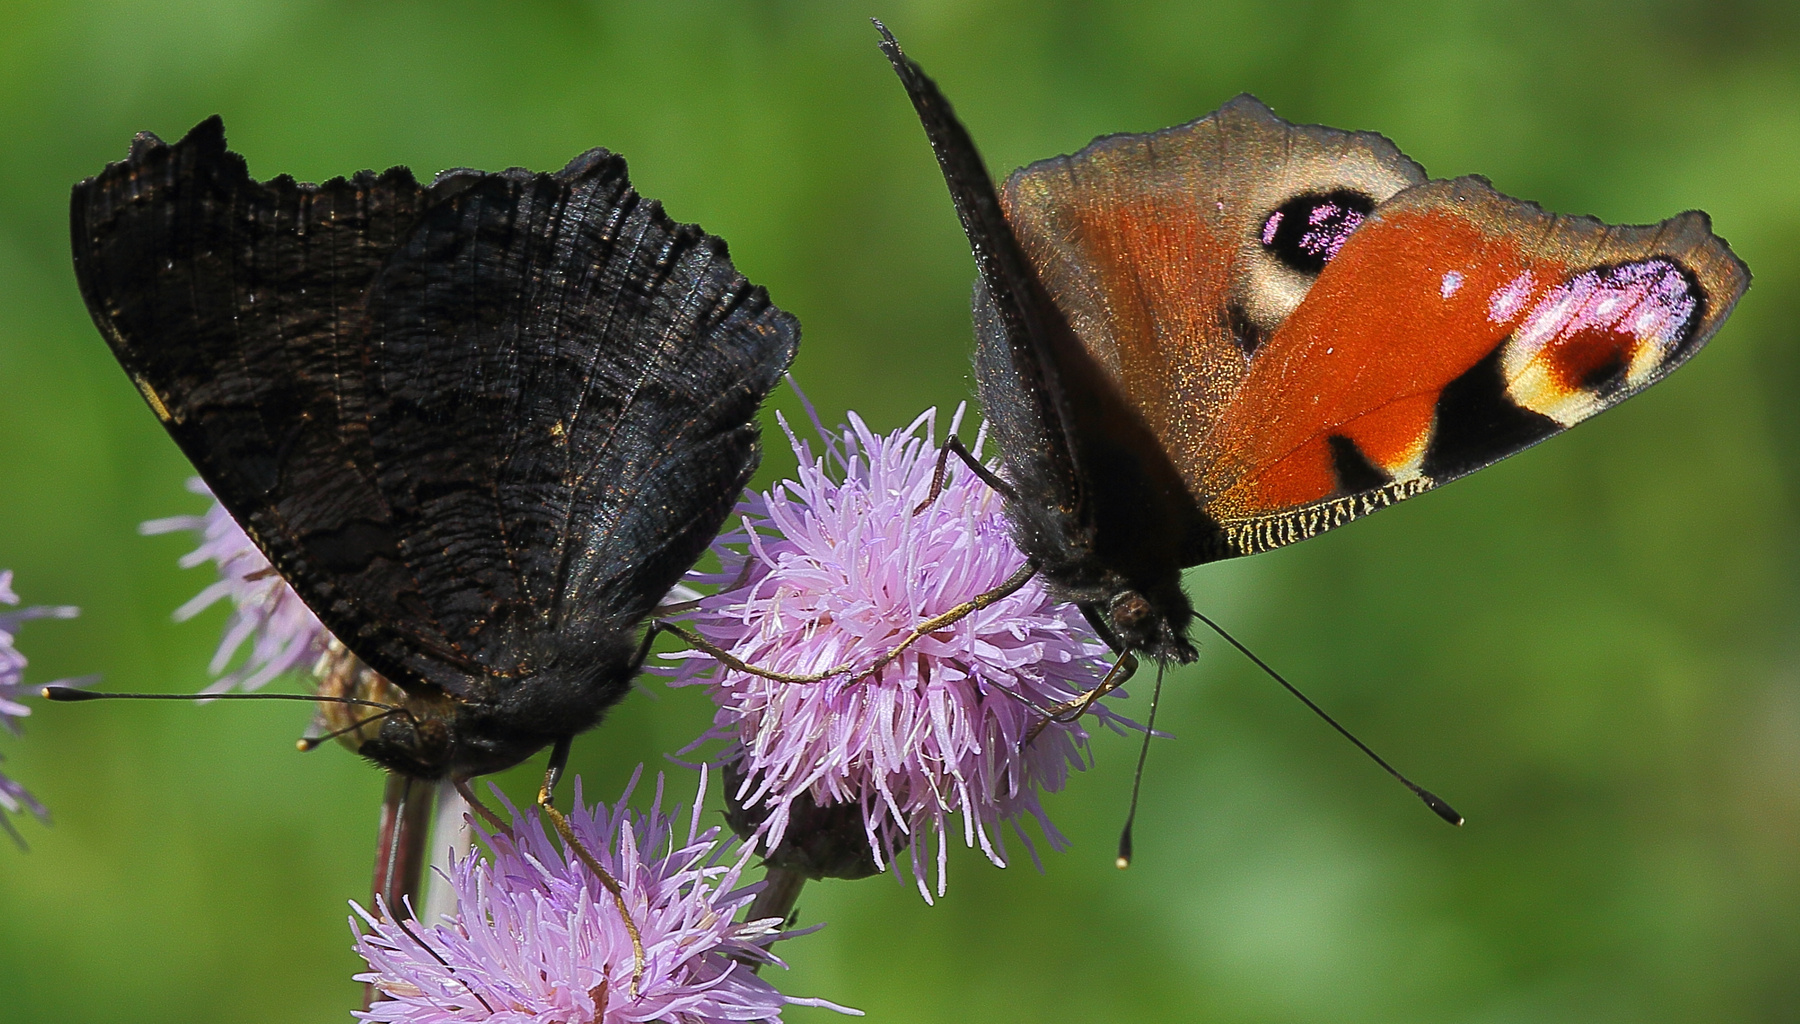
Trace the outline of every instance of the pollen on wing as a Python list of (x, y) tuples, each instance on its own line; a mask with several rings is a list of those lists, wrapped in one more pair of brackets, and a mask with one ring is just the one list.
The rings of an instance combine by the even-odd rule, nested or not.
[(1671, 259), (1654, 258), (1582, 273), (1543, 294), (1506, 344), (1502, 362), (1510, 396), (1519, 404), (1570, 426), (1609, 405), (1612, 391), (1620, 384), (1633, 388), (1643, 385), (1688, 335), (1699, 303), (1688, 278)]

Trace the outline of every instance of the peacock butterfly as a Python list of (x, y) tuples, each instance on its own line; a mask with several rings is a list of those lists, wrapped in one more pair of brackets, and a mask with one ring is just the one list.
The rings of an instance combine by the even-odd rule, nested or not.
[(1717, 331), (1749, 284), (1749, 272), (1697, 211), (1641, 228), (1557, 215), (1499, 193), (1480, 177), (1434, 180), (1381, 135), (1285, 122), (1248, 94), (1191, 123), (1151, 133), (1103, 136), (1078, 152), (1018, 169), (996, 190), (971, 139), (936, 86), (878, 22), (883, 47), (923, 123), (975, 256), (976, 377), (981, 403), (1008, 478), (1007, 508), (1018, 543), (1058, 595), (1077, 604), (1115, 649), (1183, 663), (1196, 657), (1186, 633), (1194, 613), (1179, 581), (1181, 568), (1298, 542), (1489, 465), (1625, 400), (1688, 360)]
[(140, 133), (126, 158), (73, 188), (72, 237), (76, 277), (94, 321), (145, 400), (217, 496), (336, 638), (407, 695), (360, 751), (406, 777), (461, 779), (506, 768), (555, 742), (552, 779), (569, 742), (623, 696), (645, 655), (639, 624), (711, 541), (760, 459), (756, 412), (797, 352), (799, 325), (731, 266), (724, 241), (671, 219), (631, 187), (622, 158), (595, 148), (556, 173), (448, 171), (421, 185), (405, 167), (312, 184), (251, 178), (214, 116), (173, 145)]

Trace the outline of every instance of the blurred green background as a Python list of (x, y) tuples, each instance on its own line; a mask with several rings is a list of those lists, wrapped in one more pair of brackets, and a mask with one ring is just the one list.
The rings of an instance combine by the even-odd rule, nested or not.
[[(890, 879), (812, 886), (799, 910), (825, 931), (791, 945), (784, 989), (862, 1007), (877, 1021), (1800, 1021), (1800, 345), (1800, 13), (1791, 1), (1025, 3), (674, 3), (8, 2), (0, 11), (0, 548), (26, 602), (79, 603), (83, 618), (24, 627), (33, 679), (99, 672), (113, 689), (191, 690), (202, 684), (223, 613), (177, 627), (168, 614), (209, 579), (174, 567), (187, 537), (138, 538), (139, 520), (199, 509), (180, 484), (189, 471), (92, 330), (68, 267), (67, 192), (148, 128), (172, 139), (216, 111), (255, 174), (318, 179), (364, 167), (556, 167), (590, 145), (625, 153), (638, 188), (729, 240), (738, 265), (806, 325), (797, 373), (830, 423), (853, 407), (883, 430), (967, 397), (969, 259), (928, 148), (864, 18), (879, 13), (950, 94), (996, 170), (1079, 147), (1096, 134), (1188, 121), (1247, 89), (1290, 119), (1383, 131), (1438, 177), (1475, 172), (1552, 210), (1641, 223), (1700, 206), (1756, 273), (1756, 284), (1711, 348), (1663, 386), (1563, 438), (1466, 481), (1304, 545), (1190, 574), (1192, 596), (1389, 757), (1456, 804), (1470, 824), (1450, 830), (1217, 641), (1172, 680), (1144, 797), (1136, 868), (1110, 866), (1136, 747), (1103, 736), (1096, 768), (1047, 804), (1075, 848), (1001, 871), (959, 848), (937, 908)], [(53, 807), (54, 827), (23, 822), (31, 853), (0, 846), (0, 1018), (23, 1021), (342, 1021), (357, 998), (344, 901), (366, 894), (380, 777), (341, 749), (294, 753), (307, 713), (281, 705), (40, 707), (22, 740), (0, 739), (6, 768)], [(703, 695), (650, 683), (575, 748), (591, 792), (611, 798), (634, 763), (661, 764), (707, 721)], [(792, 466), (775, 442), (762, 481)], [(504, 780), (523, 797), (536, 767)]]

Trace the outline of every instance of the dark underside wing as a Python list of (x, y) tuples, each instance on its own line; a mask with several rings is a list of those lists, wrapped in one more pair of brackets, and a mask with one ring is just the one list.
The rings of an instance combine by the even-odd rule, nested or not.
[(1016, 495), (1007, 506), (1019, 544), (1063, 598), (1081, 604), (1091, 619), (1104, 620), (1108, 600), (1126, 590), (1145, 596), (1159, 612), (1144, 635), (1112, 622), (1124, 646), (1183, 661), (1195, 656), (1184, 635), (1191, 612), (1177, 572), (1190, 550), (1213, 546), (1217, 531), (1196, 506), (1144, 419), (1124, 401), (1053, 301), (1014, 236), (978, 151), (941, 92), (883, 28), (884, 48), (925, 128), (972, 248), (979, 275), (973, 304), (977, 337), (976, 373), (983, 411)]
[(636, 625), (708, 545), (759, 460), (755, 412), (795, 355), (799, 325), (731, 267), (723, 241), (673, 221), (630, 187), (623, 159), (596, 148), (555, 173), (451, 171), (422, 186), (403, 168), (315, 184), (252, 180), (214, 117), (172, 147), (143, 134), (128, 158), (74, 188), (71, 231), (78, 279), (94, 320), (144, 397), (217, 495), (330, 630), (367, 663), (413, 693), (442, 691), (551, 737), (586, 729), (625, 688)]

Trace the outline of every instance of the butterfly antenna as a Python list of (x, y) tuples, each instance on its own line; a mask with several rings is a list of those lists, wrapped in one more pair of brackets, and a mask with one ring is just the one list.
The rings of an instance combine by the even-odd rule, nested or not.
[(389, 714), (412, 714), (409, 710), (401, 706), (382, 702), (341, 696), (268, 693), (206, 693), (184, 694), (156, 693), (123, 693), (99, 691), (58, 685), (42, 687), (40, 694), (45, 699), (58, 702), (80, 702), (105, 699), (210, 701), (217, 700), (273, 700), (302, 701), (312, 703), (336, 703), (374, 708)]
[(304, 737), (297, 741), (297, 748), (302, 752), (308, 752), (336, 738), (356, 731), (366, 726), (400, 713), (405, 709), (393, 708), (370, 716), (338, 729), (321, 735)]
[(1390, 775), (1409, 789), (1443, 820), (1452, 825), (1461, 826), (1465, 819), (1441, 798), (1414, 783), (1387, 762), (1243, 644), (1204, 614), (1195, 611), (1196, 617), (1225, 640), (1298, 699), (1323, 720), (1352, 743)]
[(1154, 735), (1154, 726), (1164, 675), (1164, 666), (1159, 662), (1157, 678), (1151, 699), (1148, 717), (1136, 769), (1127, 819), (1121, 831), (1115, 867), (1123, 870), (1131, 865), (1133, 849), (1132, 835), (1146, 761), (1151, 739)]

